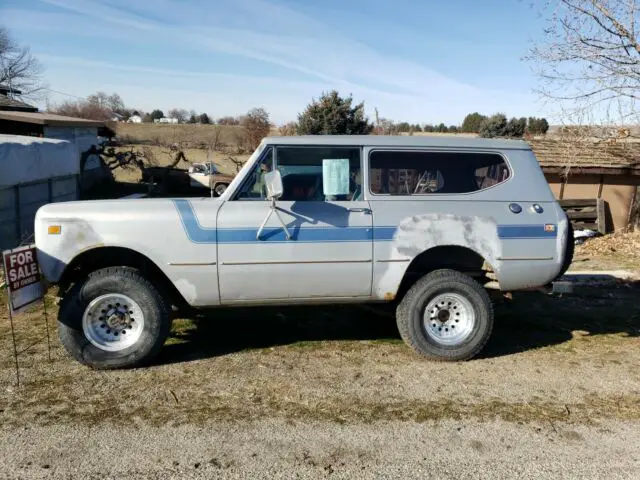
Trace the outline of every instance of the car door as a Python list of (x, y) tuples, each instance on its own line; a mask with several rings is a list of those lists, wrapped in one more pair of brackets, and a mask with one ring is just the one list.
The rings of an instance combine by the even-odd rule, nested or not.
[[(219, 276), (221, 303), (230, 303), (271, 300), (276, 301), (299, 299), (354, 299), (371, 296), (373, 247), (372, 230), (372, 217), (369, 203), (362, 198), (360, 180), (362, 176), (361, 148), (278, 146), (267, 149), (253, 171), (239, 188), (235, 195), (222, 206), (217, 217)], [(257, 232), (270, 211), (271, 202), (267, 201), (260, 183), (261, 174), (275, 167), (281, 171), (284, 190), (283, 196), (276, 203), (277, 213), (270, 216), (259, 237)], [(348, 176), (348, 190), (333, 191), (334, 195), (327, 195), (329, 186), (323, 185), (323, 171), (329, 165), (337, 165), (343, 188), (346, 184), (344, 174)], [(291, 236), (288, 240), (282, 221)]]

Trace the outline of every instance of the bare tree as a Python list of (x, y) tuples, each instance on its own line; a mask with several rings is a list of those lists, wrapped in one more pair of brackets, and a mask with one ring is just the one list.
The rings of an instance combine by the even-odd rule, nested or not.
[(0, 84), (9, 86), (12, 89), (22, 92), (22, 97), (26, 99), (39, 99), (44, 92), (45, 86), (42, 79), (42, 74), (43, 70), (40, 63), (31, 53), (29, 48), (21, 46), (11, 37), (8, 30), (4, 27), (0, 25)]
[(74, 101), (65, 101), (50, 108), (50, 111), (57, 114), (94, 120), (103, 121), (108, 121), (112, 120), (114, 112), (129, 117), (129, 112), (125, 107), (122, 98), (116, 93), (109, 95), (100, 91), (88, 96), (86, 99), (81, 99)]
[(234, 129), (230, 136), (230, 148), (232, 144), (235, 147), (235, 154), (242, 154), (247, 152), (249, 143), (247, 131), (243, 128), (237, 128), (239, 129)]
[(242, 127), (245, 129), (248, 146), (251, 150), (256, 149), (264, 137), (268, 135), (271, 125), (268, 112), (263, 108), (253, 108), (242, 118), (241, 123)]
[(278, 131), (281, 136), (292, 136), (296, 135), (297, 128), (297, 124), (294, 122), (289, 122), (279, 127)]
[(118, 93), (114, 93), (107, 97), (107, 105), (109, 109), (116, 113), (121, 114), (125, 113), (125, 105), (123, 100)]
[(212, 130), (211, 136), (209, 137), (208, 146), (208, 150), (213, 152), (223, 149), (224, 145), (222, 142), (222, 136), (223, 126), (219, 125), (214, 125), (211, 130)]
[(242, 168), (246, 162), (247, 161), (238, 160), (235, 156), (231, 155), (226, 156), (226, 161), (233, 163), (236, 167), (236, 173), (238, 173)]
[(88, 102), (101, 108), (107, 109), (111, 108), (110, 107), (109, 97), (105, 92), (99, 91), (91, 95), (86, 98), (87, 102)]
[(188, 112), (184, 109), (175, 108), (170, 110), (169, 109), (168, 115), (170, 118), (174, 118), (178, 120), (179, 123), (183, 123), (187, 120), (188, 116)]
[(555, 104), (562, 106), (562, 115), (585, 116), (585, 110), (591, 110), (600, 123), (610, 121), (614, 124), (636, 122), (638, 118), (638, 101), (640, 97), (640, 8), (635, 0), (547, 0), (546, 7), (549, 12), (548, 23), (543, 41), (534, 46), (527, 58), (534, 62), (535, 69), (542, 81), (541, 94)]
[(110, 109), (97, 103), (86, 100), (79, 100), (77, 101), (65, 101), (50, 108), (50, 111), (57, 114), (62, 115), (100, 121), (110, 121), (114, 113)]

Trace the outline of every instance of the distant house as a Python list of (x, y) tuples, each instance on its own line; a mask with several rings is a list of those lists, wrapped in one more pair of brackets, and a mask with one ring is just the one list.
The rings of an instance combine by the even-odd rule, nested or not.
[(143, 122), (143, 120), (141, 116), (139, 115), (133, 115), (126, 121), (129, 123), (136, 123), (138, 124)]
[(179, 123), (177, 118), (162, 117), (162, 118), (154, 120), (154, 123), (163, 124), (177, 124)]

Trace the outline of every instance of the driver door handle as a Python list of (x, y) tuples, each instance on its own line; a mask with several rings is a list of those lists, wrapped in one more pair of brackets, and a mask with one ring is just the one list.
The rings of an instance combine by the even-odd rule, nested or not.
[(348, 211), (351, 212), (355, 213), (358, 212), (369, 214), (371, 213), (371, 210), (369, 208), (363, 207), (354, 207), (352, 208), (348, 208)]

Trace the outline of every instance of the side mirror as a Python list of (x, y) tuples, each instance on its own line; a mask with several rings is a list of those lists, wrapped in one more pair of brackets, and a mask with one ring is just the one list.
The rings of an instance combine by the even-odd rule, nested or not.
[(261, 234), (264, 228), (272, 214), (275, 213), (285, 233), (287, 240), (292, 239), (291, 235), (276, 206), (276, 200), (283, 196), (283, 187), (281, 173), (277, 170), (265, 173), (264, 180), (267, 193), (267, 198), (271, 203), (269, 211), (266, 217), (259, 228), (256, 235), (256, 239), (260, 240)]
[(278, 170), (274, 170), (265, 174), (264, 178), (267, 195), (267, 200), (276, 200), (283, 195), (283, 187), (281, 174)]

